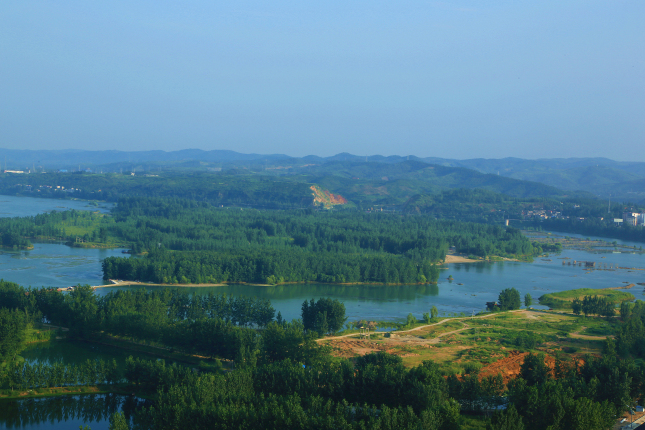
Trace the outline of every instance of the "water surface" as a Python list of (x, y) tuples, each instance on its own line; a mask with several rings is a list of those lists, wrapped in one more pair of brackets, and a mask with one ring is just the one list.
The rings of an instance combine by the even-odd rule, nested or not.
[[(349, 321), (362, 319), (375, 320), (403, 320), (410, 313), (419, 318), (433, 306), (437, 307), (441, 313), (449, 314), (460, 313), (470, 314), (484, 310), (487, 301), (496, 301), (501, 290), (508, 288), (516, 288), (523, 298), (528, 292), (537, 306), (537, 300), (542, 294), (578, 288), (598, 288), (618, 287), (645, 281), (645, 255), (628, 253), (616, 254), (592, 254), (584, 251), (566, 250), (559, 254), (537, 259), (532, 263), (515, 262), (511, 261), (487, 263), (454, 263), (444, 267), (437, 285), (343, 285), (315, 284), (289, 284), (274, 286), (229, 285), (220, 287), (187, 287), (181, 289), (193, 294), (215, 294), (240, 295), (270, 299), (273, 306), (286, 319), (299, 318), (303, 301), (313, 298), (328, 297), (338, 299), (345, 304)], [(583, 267), (562, 265), (562, 261), (595, 261), (597, 266), (604, 264), (630, 268), (613, 270), (587, 269)], [(100, 288), (97, 293), (103, 295), (114, 290), (148, 288), (173, 288), (165, 287), (121, 286)], [(643, 286), (637, 285), (628, 291), (643, 300)], [(447, 280), (452, 275), (453, 281)]]
[(104, 395), (83, 395), (65, 396), (19, 400), (0, 400), (0, 429), (47, 430), (74, 430), (84, 425), (88, 425), (94, 430), (107, 430), (109, 426), (109, 417), (116, 412), (123, 411), (128, 419), (135, 410), (143, 405), (143, 401), (134, 397), (111, 394)]
[(130, 254), (122, 254), (121, 249), (74, 248), (61, 243), (34, 243), (34, 249), (20, 251), (0, 250), (0, 279), (17, 283), (24, 286), (43, 287), (50, 286), (60, 288), (78, 284), (103, 285), (101, 262), (104, 258), (112, 256), (126, 256)]
[(62, 211), (74, 209), (77, 210), (88, 210), (106, 212), (114, 205), (110, 203), (99, 203), (97, 207), (86, 201), (76, 200), (65, 200), (30, 197), (18, 197), (14, 196), (0, 195), (0, 217), (17, 217), (32, 216), (51, 211)]

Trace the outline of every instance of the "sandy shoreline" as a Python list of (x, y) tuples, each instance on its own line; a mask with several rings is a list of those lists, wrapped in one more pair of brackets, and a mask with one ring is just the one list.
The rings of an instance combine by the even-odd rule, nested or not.
[[(226, 286), (230, 284), (216, 283), (194, 284), (159, 284), (142, 282), (128, 281), (124, 281), (122, 282), (114, 283), (102, 285), (91, 286), (92, 289), (103, 288), (115, 287), (129, 285), (137, 285), (155, 287), (166, 287), (170, 286), (175, 287), (217, 287)], [(68, 290), (68, 288), (58, 288), (59, 291), (63, 291)], [(251, 284), (256, 285), (264, 286), (263, 284)]]
[[(154, 287), (184, 287), (188, 288), (193, 287), (219, 287), (237, 285), (258, 286), (262, 287), (283, 286), (291, 284), (296, 284), (311, 283), (309, 282), (288, 282), (274, 285), (269, 284), (234, 282), (230, 283), (213, 283), (191, 284), (166, 284), (142, 282), (130, 281), (119, 281), (121, 282), (102, 285), (91, 286), (92, 289), (136, 285)], [(354, 285), (377, 286), (383, 286), (383, 283), (335, 283), (329, 285)], [(417, 285), (420, 283), (415, 283), (411, 284), (389, 284), (389, 286), (412, 285)], [(69, 286), (65, 288), (58, 288), (59, 291), (68, 291)]]
[(454, 255), (446, 255), (444, 262), (444, 264), (457, 263), (469, 263), (482, 262), (482, 260), (476, 260), (467, 258), (462, 256)]

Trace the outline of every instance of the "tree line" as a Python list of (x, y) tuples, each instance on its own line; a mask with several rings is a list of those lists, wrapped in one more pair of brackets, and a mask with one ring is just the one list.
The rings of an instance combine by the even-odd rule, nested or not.
[[(291, 358), (302, 360), (307, 359), (302, 351), (317, 351), (315, 340), (319, 335), (339, 331), (345, 321), (345, 308), (339, 301), (330, 299), (310, 300), (311, 308), (323, 316), (325, 324), (304, 326), (301, 321), (286, 322), (279, 315), (276, 322), (274, 309), (269, 300), (244, 297), (227, 297), (223, 295), (190, 295), (183, 291), (166, 289), (149, 292), (142, 289), (136, 291), (120, 290), (100, 297), (88, 286), (78, 286), (67, 294), (53, 289), (26, 289), (13, 283), (0, 281), (0, 360), (14, 359), (24, 346), (25, 332), (29, 323), (45, 320), (55, 325), (69, 328), (69, 336), (81, 339), (92, 340), (103, 334), (115, 335), (138, 342), (149, 342), (187, 353), (246, 362)], [(276, 350), (281, 344), (286, 350)], [(260, 332), (256, 328), (266, 328)]]
[(625, 302), (621, 303), (620, 311), (620, 315), (623, 322), (615, 335), (616, 349), (619, 355), (625, 357), (632, 355), (641, 359), (645, 359), (645, 302), (638, 300), (634, 303), (629, 303)]
[(290, 282), (352, 283), (363, 282), (369, 283), (402, 284), (436, 282), (439, 274), (439, 268), (429, 262), (418, 263), (404, 257), (387, 254), (346, 255), (328, 252), (318, 254), (297, 249), (282, 250), (213, 252), (174, 252), (161, 250), (152, 252), (142, 258), (108, 257), (102, 263), (104, 279), (142, 280), (162, 284), (240, 282), (270, 284)]
[(107, 362), (103, 360), (88, 360), (80, 365), (70, 365), (59, 362), (50, 364), (37, 362), (32, 364), (28, 362), (11, 362), (0, 370), (0, 386), (23, 390), (43, 388), (59, 387), (88, 386), (99, 384), (107, 384), (111, 385), (120, 382), (123, 371), (115, 361)]
[(610, 318), (615, 316), (615, 306), (612, 301), (605, 297), (588, 295), (583, 297), (583, 300), (576, 298), (572, 301), (571, 306), (573, 313), (579, 316), (582, 312), (585, 316), (592, 315), (604, 316)]

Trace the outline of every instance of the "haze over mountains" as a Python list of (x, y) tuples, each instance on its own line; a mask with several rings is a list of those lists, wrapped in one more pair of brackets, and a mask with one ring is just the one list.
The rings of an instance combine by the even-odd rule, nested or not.
[[(282, 175), (304, 174), (335, 192), (351, 193), (349, 188), (361, 186), (359, 180), (381, 181), (389, 193), (401, 189), (417, 188), (422, 184), (423, 192), (436, 192), (441, 189), (458, 187), (473, 188), (485, 188), (511, 195), (526, 196), (527, 192), (535, 193), (535, 197), (562, 194), (551, 187), (566, 191), (584, 191), (603, 198), (636, 202), (644, 201), (643, 182), (645, 178), (645, 162), (620, 162), (605, 158), (540, 159), (532, 160), (515, 158), (458, 160), (431, 157), (370, 155), (364, 156), (343, 153), (328, 157), (311, 155), (299, 158), (281, 154), (245, 154), (227, 150), (204, 151), (197, 149), (174, 151), (147, 151), (23, 150), (0, 149), (0, 160), (3, 168), (19, 170), (89, 169), (105, 171), (153, 171), (167, 168), (197, 170), (220, 169), (233, 171), (240, 169)], [(531, 185), (532, 190), (526, 190), (525, 180), (544, 186)], [(509, 181), (506, 177), (521, 181)]]

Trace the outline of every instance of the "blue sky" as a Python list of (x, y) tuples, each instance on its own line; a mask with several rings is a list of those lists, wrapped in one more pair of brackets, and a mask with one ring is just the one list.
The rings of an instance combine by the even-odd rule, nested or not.
[(0, 3), (0, 147), (34, 149), (59, 148), (136, 150), (229, 149), (241, 152), (330, 155), (345, 151), (361, 155), (368, 154), (433, 156), (451, 158), (540, 158), (602, 156), (618, 160), (645, 160), (645, 1), (623, 1), (384, 1), (270, 2), (240, 1), (221, 4), (210, 1), (113, 1), (109, 2), (6, 0)]

